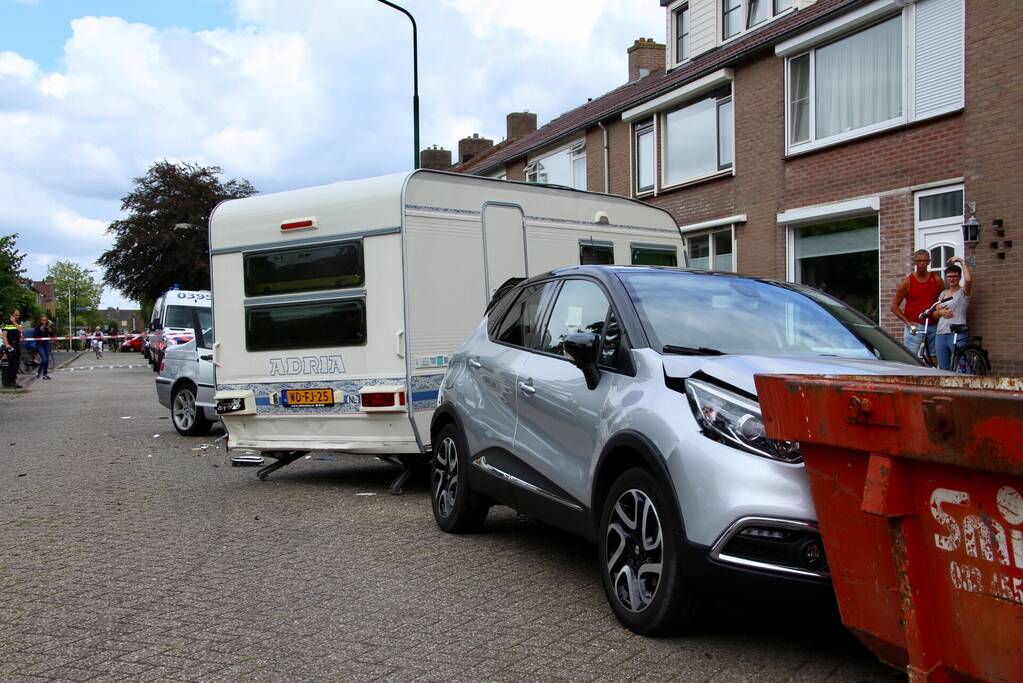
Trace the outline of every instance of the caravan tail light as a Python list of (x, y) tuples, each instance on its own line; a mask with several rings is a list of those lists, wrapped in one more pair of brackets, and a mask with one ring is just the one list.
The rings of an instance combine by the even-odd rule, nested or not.
[(317, 226), (317, 219), (314, 217), (307, 217), (283, 222), (280, 227), (282, 232), (316, 228)]
[(362, 412), (404, 412), (407, 402), (404, 388), (396, 386), (369, 386), (360, 389), (360, 403)]

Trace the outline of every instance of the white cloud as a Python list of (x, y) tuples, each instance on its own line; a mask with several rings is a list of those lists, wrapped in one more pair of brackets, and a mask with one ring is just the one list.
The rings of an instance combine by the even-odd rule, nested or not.
[(64, 236), (76, 239), (92, 241), (107, 241), (106, 230), (108, 224), (101, 220), (93, 219), (82, 216), (69, 209), (62, 207), (58, 207), (50, 211), (51, 223), (56, 232)]
[[(247, 178), (264, 192), (411, 169), (412, 60), (409, 21), (391, 8), (368, 0), (233, 0), (233, 21), (209, 30), (161, 29), (112, 17), (81, 16), (71, 22), (71, 33), (62, 46), (62, 67), (46, 71), (16, 52), (0, 52), (0, 205), (6, 208), (0, 233), (20, 232), (19, 247), (30, 254), (31, 275), (41, 277), (48, 262), (68, 259), (89, 264), (112, 243), (105, 226), (120, 216), (120, 200), (154, 160), (182, 160), (222, 166), (227, 177)], [(439, 144), (455, 152), (458, 139), (476, 132), (501, 140), (508, 111), (537, 111), (540, 124), (626, 81), (626, 48), (639, 36), (661, 36), (665, 11), (651, 0), (520, 0), (511, 3), (488, 0), (405, 0), (418, 23), (422, 147)]]

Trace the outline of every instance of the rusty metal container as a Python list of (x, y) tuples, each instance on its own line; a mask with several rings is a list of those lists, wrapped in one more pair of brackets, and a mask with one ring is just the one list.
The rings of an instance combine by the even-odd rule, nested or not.
[(982, 377), (851, 377), (757, 376), (756, 383), (769, 437), (800, 442), (843, 622), (883, 661), (907, 671), (911, 681), (952, 681), (956, 680), (1023, 681), (1023, 379)]

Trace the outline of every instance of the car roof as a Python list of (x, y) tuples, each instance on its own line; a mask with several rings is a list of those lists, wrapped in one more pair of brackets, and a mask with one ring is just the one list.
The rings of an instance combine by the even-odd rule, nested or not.
[(564, 277), (574, 275), (588, 275), (605, 282), (622, 273), (674, 273), (700, 277), (726, 277), (750, 280), (788, 286), (792, 283), (749, 275), (744, 275), (732, 272), (684, 268), (664, 266), (626, 265), (598, 265), (594, 264), (562, 267), (523, 280), (519, 285), (530, 283), (552, 277)]

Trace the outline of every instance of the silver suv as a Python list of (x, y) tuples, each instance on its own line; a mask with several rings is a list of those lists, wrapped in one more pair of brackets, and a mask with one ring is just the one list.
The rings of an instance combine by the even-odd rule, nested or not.
[(559, 270), (507, 286), (496, 294), (478, 328), (451, 359), (432, 424), (431, 501), (436, 522), (443, 531), (458, 533), (480, 529), (490, 505), (501, 504), (596, 541), (606, 597), (620, 622), (638, 634), (656, 634), (694, 626), (699, 596), (728, 577), (828, 585), (830, 577), (798, 444), (767, 439), (754, 385), (754, 373), (856, 374), (909, 375), (931, 373), (869, 319), (830, 296), (804, 286), (726, 274), (640, 267), (584, 266)]

